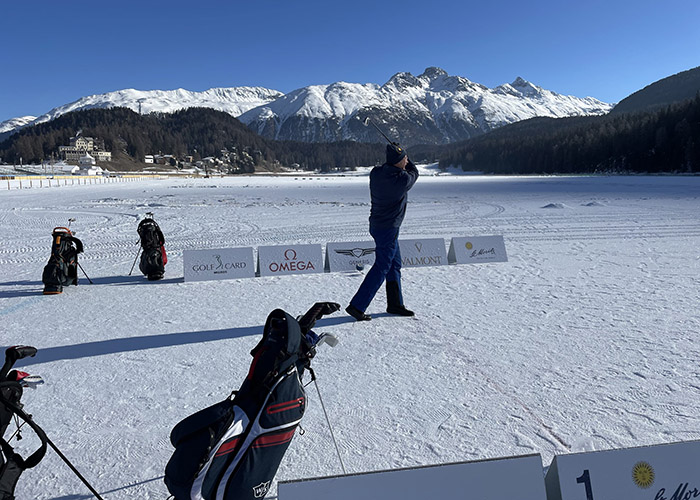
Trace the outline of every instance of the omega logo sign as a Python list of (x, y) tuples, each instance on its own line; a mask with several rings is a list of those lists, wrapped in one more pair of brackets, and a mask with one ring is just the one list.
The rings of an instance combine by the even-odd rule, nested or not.
[(293, 249), (287, 249), (284, 253), (285, 262), (270, 262), (268, 268), (272, 273), (283, 272), (291, 272), (311, 270), (315, 270), (316, 268), (312, 262), (308, 260), (297, 260), (297, 252)]
[(323, 272), (323, 266), (321, 245), (310, 244), (308, 245), (293, 245), (258, 247), (258, 268), (261, 276), (273, 276), (285, 274)]

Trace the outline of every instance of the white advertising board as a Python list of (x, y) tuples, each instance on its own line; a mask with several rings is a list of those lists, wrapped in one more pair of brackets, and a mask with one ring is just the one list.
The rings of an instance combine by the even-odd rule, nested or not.
[(402, 267), (416, 267), (446, 265), (447, 261), (444, 238), (436, 239), (413, 239), (399, 240), (400, 249), (402, 260)]
[(323, 262), (322, 249), (320, 244), (309, 244), (307, 245), (292, 245), (266, 246), (258, 247), (258, 269), (260, 276), (271, 276), (295, 274), (303, 274), (323, 272)]
[(508, 262), (503, 236), (483, 236), (479, 237), (452, 237), (448, 255), (448, 263), (467, 264), (479, 263)]
[(604, 500), (608, 499), (633, 500), (687, 500), (700, 497), (700, 440), (652, 446), (555, 456), (546, 476), (547, 496), (549, 500)]
[(278, 500), (301, 500), (318, 499), (351, 500), (365, 499), (400, 500), (461, 499), (496, 500), (546, 500), (541, 456), (537, 454), (517, 457), (383, 471), (296, 481), (282, 481), (278, 483)]
[(255, 277), (253, 249), (248, 247), (246, 248), (210, 249), (198, 250), (187, 250), (183, 251), (184, 274), (185, 281), (193, 281), (214, 280)]
[(375, 258), (375, 243), (372, 241), (362, 241), (360, 242), (339, 242), (327, 243), (326, 248), (326, 253), (325, 268), (331, 272), (343, 272), (368, 269), (373, 265)]

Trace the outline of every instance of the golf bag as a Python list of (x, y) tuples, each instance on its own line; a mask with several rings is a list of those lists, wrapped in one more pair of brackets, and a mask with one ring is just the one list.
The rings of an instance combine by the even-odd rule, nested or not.
[[(47, 439), (45, 434), (22, 409), (20, 401), (23, 393), (24, 381), (28, 374), (14, 370), (10, 370), (16, 360), (29, 356), (33, 356), (36, 352), (35, 348), (27, 346), (16, 346), (6, 349), (6, 361), (0, 372), (0, 500), (15, 500), (14, 492), (19, 478), (24, 471), (37, 465), (45, 455), (47, 448)], [(40, 439), (41, 446), (26, 459), (17, 454), (5, 438), (5, 433), (14, 416), (23, 420), (30, 426)]]
[(64, 227), (55, 227), (52, 233), (53, 240), (50, 258), (43, 271), (42, 278), (44, 285), (44, 289), (43, 294), (47, 295), (52, 294), (61, 294), (64, 286), (74, 285), (78, 285), (77, 267), (78, 269), (78, 254), (83, 252), (83, 244), (78, 238), (74, 237), (69, 229)]
[(318, 337), (311, 329), (319, 317), (339, 310), (339, 303), (321, 302), (316, 304), (298, 321), (282, 310), (276, 309), (267, 317), (262, 339), (251, 352), (253, 359), (248, 375), (239, 390), (224, 400), (184, 419), (173, 428), (170, 438), (175, 450), (165, 469), (165, 483), (176, 500), (240, 500), (264, 498), (305, 410), (306, 396), (301, 380), (305, 369), (310, 371), (310, 361), (324, 336)]
[(142, 248), (141, 258), (139, 264), (139, 268), (144, 275), (150, 280), (157, 280), (162, 278), (164, 274), (165, 266), (167, 262), (167, 257), (164, 245), (164, 237), (162, 232), (157, 223), (151, 217), (145, 217), (139, 224), (137, 231), (139, 235)]

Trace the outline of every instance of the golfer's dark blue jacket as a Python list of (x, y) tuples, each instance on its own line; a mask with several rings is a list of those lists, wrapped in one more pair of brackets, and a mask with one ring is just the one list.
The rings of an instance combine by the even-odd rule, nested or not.
[(370, 174), (371, 211), (369, 219), (370, 227), (378, 229), (383, 228), (400, 227), (405, 215), (407, 202), (407, 193), (414, 185), (419, 175), (417, 169), (413, 163), (409, 161), (405, 170), (386, 163), (373, 169)]

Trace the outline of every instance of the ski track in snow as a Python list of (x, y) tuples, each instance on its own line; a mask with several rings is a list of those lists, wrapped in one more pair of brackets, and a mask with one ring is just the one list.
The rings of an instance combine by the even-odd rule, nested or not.
[[(455, 236), (504, 234), (508, 263), (403, 269), (403, 288), (407, 305), (418, 313), (416, 320), (386, 315), (382, 289), (369, 309), (375, 320), (357, 324), (341, 311), (320, 321), (315, 330), (332, 332), (341, 339), (337, 348), (322, 347), (313, 364), (346, 468), (354, 472), (538, 453), (547, 467), (554, 454), (700, 439), (700, 348), (694, 340), (700, 326), (696, 312), (700, 279), (700, 177), (508, 177), (423, 176), (411, 192), (401, 238), (448, 238)], [(318, 300), (335, 300), (345, 307), (364, 276), (358, 272), (183, 283), (182, 252), (188, 249), (368, 240), (369, 197), (366, 176), (289, 178), (258, 177), (182, 180), (0, 191), (0, 225), (6, 240), (0, 251), (0, 311), (3, 345), (30, 344), (40, 349), (36, 359), (24, 360), (24, 370), (44, 376), (46, 384), (22, 398), (28, 411), (106, 499), (166, 499), (162, 475), (172, 451), (168, 432), (183, 417), (222, 399), (242, 383), (267, 314), (278, 306), (297, 316)], [(310, 406), (281, 466), (276, 481), (339, 474), (341, 469), (313, 383), (306, 388)], [(53, 227), (69, 224), (86, 246), (80, 262), (95, 284), (83, 279), (60, 296), (42, 297), (41, 272), (48, 258)], [(38, 467), (23, 474), (18, 487), (18, 498), (75, 500), (90, 498), (88, 491), (51, 450)], [(152, 210), (166, 236), (169, 261), (163, 282), (149, 282), (137, 273), (127, 276), (138, 250), (137, 220)], [(18, 449), (32, 449), (33, 440), (27, 431)], [(276, 498), (276, 483), (267, 497)]]

